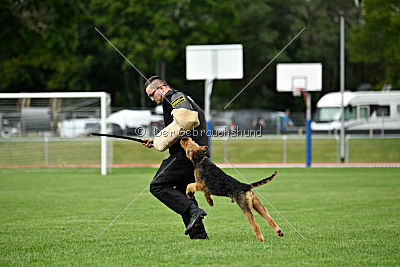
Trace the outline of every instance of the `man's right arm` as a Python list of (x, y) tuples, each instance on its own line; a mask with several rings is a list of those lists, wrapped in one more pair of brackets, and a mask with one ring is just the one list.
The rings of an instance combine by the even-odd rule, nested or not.
[(144, 146), (148, 148), (152, 148), (153, 146), (153, 140), (155, 139), (151, 138), (146, 138), (141, 140), (146, 141), (146, 143), (142, 143)]

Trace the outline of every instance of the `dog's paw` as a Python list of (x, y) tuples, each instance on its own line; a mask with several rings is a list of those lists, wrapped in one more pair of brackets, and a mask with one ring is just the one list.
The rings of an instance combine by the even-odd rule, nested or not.
[(280, 230), (279, 230), (276, 232), (278, 236), (283, 237), (284, 235), (282, 231)]

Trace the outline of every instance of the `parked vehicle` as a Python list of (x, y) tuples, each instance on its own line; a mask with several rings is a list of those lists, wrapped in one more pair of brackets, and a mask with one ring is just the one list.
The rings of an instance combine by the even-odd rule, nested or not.
[(211, 123), (212, 131), (216, 134), (228, 131), (230, 131), (230, 130), (233, 125), (233, 127), (235, 126), (234, 121), (233, 115), (234, 115), (233, 111), (220, 111), (212, 110), (211, 113)]
[[(211, 113), (212, 117), (211, 122), (213, 132), (218, 134), (218, 133), (226, 131), (239, 131), (259, 130), (254, 125), (254, 121), (258, 119), (262, 120), (264, 125), (261, 128), (261, 133), (266, 134), (279, 134), (281, 130), (281, 122), (284, 112), (280, 112), (268, 110), (256, 109), (249, 109), (245, 110), (239, 110), (219, 111), (213, 110)], [(291, 130), (290, 128), (290, 132), (297, 132), (297, 128), (290, 119)]]
[[(124, 109), (109, 115), (107, 119), (107, 132), (112, 134), (136, 136), (152, 136), (159, 131), (158, 128), (162, 129), (164, 125), (159, 125), (163, 118), (162, 115), (154, 114), (149, 110), (132, 110)], [(100, 123), (100, 119), (96, 118), (81, 118), (77, 119), (64, 120), (60, 122), (58, 127), (60, 130), (60, 136), (67, 137), (88, 136), (93, 132), (100, 132), (101, 128)], [(157, 127), (156, 130), (151, 129)]]
[[(373, 131), (400, 132), (400, 91), (378, 91), (376, 92), (344, 92), (344, 105), (345, 109), (344, 113), (345, 125), (345, 130), (352, 132), (369, 132)], [(313, 131), (331, 132), (340, 130), (341, 124), (341, 93), (339, 92), (325, 94), (317, 103), (317, 109), (315, 113), (314, 120), (311, 125)]]

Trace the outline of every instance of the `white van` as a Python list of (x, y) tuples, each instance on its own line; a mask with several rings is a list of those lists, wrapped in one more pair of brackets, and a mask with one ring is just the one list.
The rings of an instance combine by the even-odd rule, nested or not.
[[(376, 130), (385, 130), (396, 132), (400, 131), (400, 91), (380, 91), (372, 92), (344, 92), (345, 120), (345, 129), (351, 131), (366, 132)], [(313, 131), (336, 131), (340, 129), (341, 111), (341, 93), (339, 92), (325, 94), (317, 103), (317, 109), (311, 127)]]

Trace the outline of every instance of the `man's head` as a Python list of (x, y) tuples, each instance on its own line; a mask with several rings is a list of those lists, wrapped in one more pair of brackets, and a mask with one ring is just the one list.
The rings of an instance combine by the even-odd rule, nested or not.
[(150, 98), (151, 100), (156, 102), (157, 104), (161, 104), (163, 101), (165, 93), (171, 89), (168, 85), (161, 77), (157, 76), (152, 76), (146, 81), (145, 85), (145, 89), (146, 93)]

